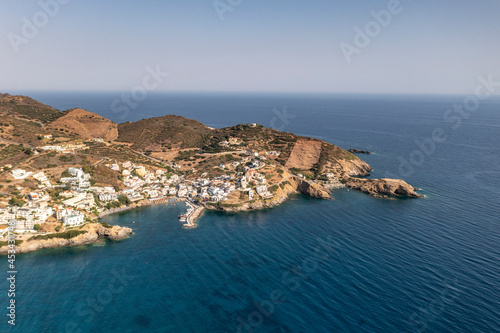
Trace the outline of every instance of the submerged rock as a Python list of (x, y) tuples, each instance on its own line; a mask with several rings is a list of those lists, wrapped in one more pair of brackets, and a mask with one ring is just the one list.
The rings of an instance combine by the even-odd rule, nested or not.
[(356, 148), (352, 148), (348, 150), (350, 153), (361, 154), (372, 154), (372, 152), (364, 150), (354, 149)]

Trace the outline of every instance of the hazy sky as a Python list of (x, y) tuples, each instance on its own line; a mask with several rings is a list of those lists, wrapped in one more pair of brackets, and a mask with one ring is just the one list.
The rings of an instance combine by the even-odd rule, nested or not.
[[(473, 93), (479, 76), (491, 75), (500, 82), (500, 0), (402, 0), (397, 7), (397, 1), (351, 0), (218, 0), (218, 13), (213, 0), (141, 1), (113, 0), (58, 0), (59, 8), (54, 8), (55, 0), (29, 1), (0, 0), (0, 67), (0, 92), (32, 90), (129, 90), (142, 83), (148, 74), (147, 67), (170, 73), (153, 89), (173, 91), (263, 91), (377, 93)], [(388, 11), (389, 7), (393, 12), (390, 16), (382, 15), (383, 25), (375, 22), (371, 12)], [(355, 39), (355, 27), (369, 30), (369, 40)], [(43, 3), (52, 4), (45, 9), (50, 15), (43, 13)]]

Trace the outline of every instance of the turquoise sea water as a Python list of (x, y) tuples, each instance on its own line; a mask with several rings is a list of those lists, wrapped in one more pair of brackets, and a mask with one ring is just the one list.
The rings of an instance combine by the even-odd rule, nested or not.
[[(70, 248), (46, 250), (18, 256), (17, 326), (13, 328), (2, 322), (1, 331), (34, 332), (500, 332), (500, 218), (500, 100), (488, 99), (455, 129), (456, 122), (442, 120), (446, 110), (464, 99), (459, 96), (361, 96), (227, 95), (151, 94), (124, 118), (109, 107), (119, 93), (35, 93), (31, 96), (57, 108), (82, 107), (119, 121), (132, 121), (149, 116), (177, 114), (196, 119), (214, 127), (253, 122), (329, 141), (342, 147), (373, 150), (376, 154), (361, 156), (374, 167), (373, 177), (398, 176), (420, 188), (427, 198), (416, 200), (379, 200), (354, 191), (336, 190), (331, 201), (313, 199), (298, 195), (274, 209), (236, 214), (206, 212), (196, 229), (184, 230), (176, 216), (185, 209), (184, 204), (149, 207), (106, 217), (105, 222), (133, 227), (135, 234), (129, 239)], [(441, 129), (446, 139), (432, 145), (428, 140), (436, 129)]]

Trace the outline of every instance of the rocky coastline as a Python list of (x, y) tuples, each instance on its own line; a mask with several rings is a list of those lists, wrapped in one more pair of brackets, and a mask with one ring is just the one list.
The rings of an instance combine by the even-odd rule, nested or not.
[(317, 183), (313, 183), (295, 176), (288, 178), (288, 183), (282, 188), (278, 189), (273, 198), (269, 200), (253, 200), (234, 205), (205, 205), (205, 208), (212, 210), (230, 212), (238, 212), (271, 208), (279, 205), (288, 199), (290, 195), (300, 193), (314, 198), (327, 199), (333, 199), (330, 195), (330, 191), (323, 186)]
[[(129, 237), (132, 232), (131, 228), (117, 226), (105, 227), (101, 224), (97, 223), (92, 223), (84, 226), (80, 229), (76, 229), (74, 230), (86, 231), (72, 238), (67, 239), (63, 238), (40, 239), (30, 240), (31, 236), (27, 236), (22, 239), (23, 242), (15, 247), (16, 254), (37, 251), (43, 249), (63, 247), (70, 247), (88, 244), (96, 242), (97, 240), (105, 238), (113, 240), (120, 240)], [(9, 250), (8, 244), (4, 246), (0, 247), (0, 254), (7, 254)]]

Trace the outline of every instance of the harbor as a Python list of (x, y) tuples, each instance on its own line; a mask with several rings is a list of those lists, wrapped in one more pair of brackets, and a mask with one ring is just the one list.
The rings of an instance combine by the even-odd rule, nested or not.
[(186, 213), (179, 215), (179, 219), (183, 224), (185, 228), (194, 228), (197, 226), (196, 221), (202, 214), (205, 209), (204, 206), (195, 204), (190, 200), (186, 198), (172, 197), (174, 198), (164, 198), (166, 197), (153, 200), (144, 200), (139, 203), (134, 204), (130, 206), (123, 207), (111, 209), (104, 211), (99, 214), (99, 218), (102, 218), (108, 215), (117, 213), (145, 206), (157, 205), (175, 203), (181, 202), (185, 202), (187, 206), (187, 210)]
[(100, 219), (108, 215), (109, 215), (125, 211), (134, 209), (145, 206), (157, 205), (173, 203), (181, 202), (185, 200), (184, 198), (180, 198), (176, 197), (170, 198), (165, 197), (163, 198), (156, 199), (150, 200), (142, 200), (141, 202), (132, 204), (133, 205), (116, 208), (106, 210), (100, 213), (99, 212), (98, 218)]
[(186, 213), (179, 216), (180, 221), (183, 222), (184, 227), (187, 228), (194, 228), (197, 226), (196, 221), (202, 214), (205, 209), (202, 205), (197, 205), (192, 202), (188, 200), (185, 200), (186, 204), (188, 208)]

